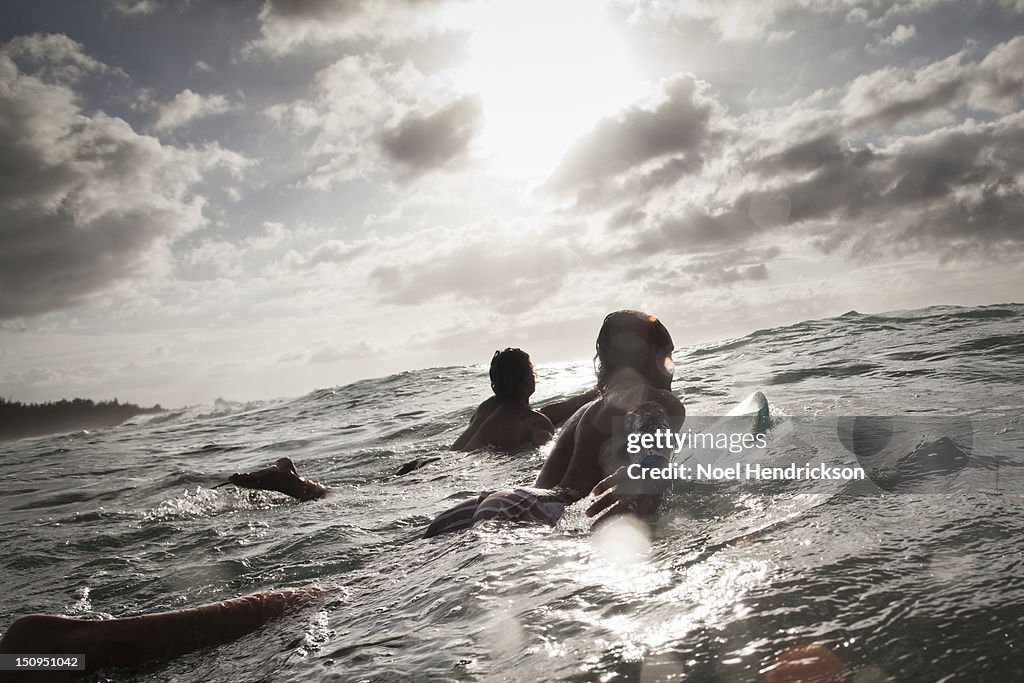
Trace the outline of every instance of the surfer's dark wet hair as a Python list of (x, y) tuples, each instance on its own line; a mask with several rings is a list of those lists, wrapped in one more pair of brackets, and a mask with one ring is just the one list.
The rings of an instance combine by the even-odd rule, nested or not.
[(662, 364), (664, 357), (670, 355), (674, 346), (670, 334), (657, 317), (643, 312), (631, 310), (620, 310), (607, 315), (603, 322), (596, 342), (595, 369), (600, 390), (605, 390), (612, 374), (623, 368), (631, 368), (655, 386), (663, 386), (671, 383), (671, 375)]
[(518, 348), (507, 348), (501, 351), (495, 351), (490, 366), (490, 378), (492, 390), (497, 397), (501, 399), (529, 397), (533, 390), (534, 370), (529, 355), (525, 352)]

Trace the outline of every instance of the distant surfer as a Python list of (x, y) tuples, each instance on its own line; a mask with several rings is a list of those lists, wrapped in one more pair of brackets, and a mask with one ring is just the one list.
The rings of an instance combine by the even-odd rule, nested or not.
[[(666, 328), (655, 316), (636, 311), (618, 311), (605, 317), (595, 345), (599, 396), (579, 409), (567, 422), (532, 488), (487, 491), (440, 514), (427, 529), (426, 536), (462, 530), (482, 520), (495, 519), (536, 522), (554, 525), (567, 507), (591, 493), (599, 497), (587, 510), (588, 515), (605, 517), (626, 512), (644, 514), (654, 511), (660, 504), (664, 489), (654, 484), (645, 487), (625, 475), (626, 465), (630, 464), (620, 443), (613, 438), (613, 421), (619, 417), (635, 424), (659, 425), (679, 429), (685, 416), (684, 406), (670, 391), (675, 369), (671, 359), (673, 342)], [(656, 453), (646, 453), (641, 456), (651, 466), (664, 464), (664, 457)]]
[[(468, 426), (451, 446), (449, 450), (470, 451), (485, 447), (509, 449), (543, 444), (551, 438), (557, 425), (562, 423), (580, 408), (595, 399), (598, 394), (597, 389), (533, 410), (530, 406), (530, 399), (536, 388), (535, 373), (529, 354), (517, 348), (508, 348), (495, 352), (490, 363), (489, 374), (493, 395), (482, 402), (475, 411)], [(329, 491), (328, 487), (300, 478), (290, 458), (281, 458), (272, 466), (249, 473), (236, 473), (229, 478), (229, 482), (243, 488), (278, 491), (303, 501), (321, 498)], [(435, 456), (411, 461), (402, 465), (396, 473), (401, 476), (440, 459)]]
[[(530, 399), (536, 388), (535, 373), (529, 354), (517, 348), (507, 348), (502, 351), (495, 351), (490, 364), (489, 375), (493, 395), (481, 403), (474, 413), (468, 426), (452, 445), (451, 450), (468, 451), (487, 446), (498, 448), (513, 448), (525, 444), (540, 445), (551, 439), (555, 429), (554, 424), (560, 417), (553, 414), (549, 418), (548, 413), (559, 409), (559, 403), (537, 411), (530, 408)], [(584, 398), (576, 407), (586, 403)]]
[[(551, 439), (556, 427), (597, 396), (597, 390), (593, 389), (581, 395), (547, 405), (537, 410), (531, 409), (530, 400), (536, 389), (535, 372), (529, 355), (517, 347), (494, 352), (488, 373), (493, 394), (478, 406), (467, 427), (451, 446), (449, 450), (470, 451), (486, 447), (501, 449), (510, 449), (540, 445)], [(403, 464), (396, 474), (402, 475), (420, 468), (439, 459), (435, 456), (416, 460)]]

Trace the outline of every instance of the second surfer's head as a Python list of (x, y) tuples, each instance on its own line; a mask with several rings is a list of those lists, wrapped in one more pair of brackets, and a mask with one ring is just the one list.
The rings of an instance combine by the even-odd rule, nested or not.
[(520, 349), (516, 348), (507, 348), (502, 351), (495, 351), (490, 366), (490, 378), (492, 390), (499, 399), (508, 400), (528, 399), (535, 392), (535, 384), (534, 371), (529, 355)]
[(604, 391), (613, 380), (629, 374), (655, 387), (666, 389), (670, 388), (674, 373), (671, 355), (674, 347), (670, 334), (656, 316), (634, 310), (621, 310), (608, 315), (604, 320), (596, 342), (595, 368), (597, 373), (598, 387)]

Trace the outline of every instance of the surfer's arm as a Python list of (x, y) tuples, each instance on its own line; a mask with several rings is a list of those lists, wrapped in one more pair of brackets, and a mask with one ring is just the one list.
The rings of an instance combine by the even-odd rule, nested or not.
[(467, 427), (451, 446), (449, 450), (459, 451), (471, 450), (470, 442), (480, 429), (481, 425), (494, 411), (497, 406), (497, 398), (492, 396), (481, 403), (474, 413)]
[(527, 422), (529, 431), (529, 441), (538, 446), (547, 442), (551, 439), (555, 431), (555, 428), (550, 419), (544, 415), (533, 410)]
[(559, 434), (555, 443), (536, 481), (535, 487), (549, 489), (559, 484), (568, 468), (575, 448), (576, 432), (582, 416), (586, 411), (581, 408), (569, 419)]
[(327, 487), (299, 476), (293, 462), (287, 456), (279, 459), (272, 466), (259, 470), (247, 473), (236, 473), (227, 478), (230, 483), (240, 487), (250, 489), (276, 491), (288, 495), (301, 501), (313, 500), (325, 497), (329, 491)]
[[(666, 478), (650, 476), (651, 470), (662, 470), (669, 465), (670, 448), (647, 448), (629, 458), (627, 449), (624, 453), (621, 445), (609, 441), (604, 444), (601, 462), (604, 472), (612, 472), (595, 485), (591, 492), (597, 499), (586, 511), (587, 516), (596, 517), (595, 525), (620, 514), (629, 513), (641, 516), (652, 513), (659, 508), (664, 494), (671, 486)], [(667, 396), (657, 396), (656, 401), (642, 404), (633, 409), (625, 418), (627, 424), (631, 423), (638, 434), (660, 430), (678, 429), (685, 418), (685, 410), (680, 400), (664, 391)], [(624, 461), (629, 464), (620, 465)]]
[(116, 619), (88, 620), (46, 615), (29, 615), (16, 620), (6, 632), (0, 644), (0, 653), (28, 652), (42, 654), (76, 653), (83, 656), (87, 673), (103, 668), (133, 666), (152, 660), (178, 656), (198, 649), (227, 643), (255, 630), (293, 607), (304, 605), (324, 593), (323, 589), (314, 586), (303, 589), (285, 589), (260, 593), (192, 608)]
[(577, 396), (561, 401), (549, 404), (539, 409), (539, 412), (549, 419), (553, 425), (557, 425), (563, 422), (572, 416), (580, 409), (595, 400), (600, 396), (599, 391), (595, 388)]

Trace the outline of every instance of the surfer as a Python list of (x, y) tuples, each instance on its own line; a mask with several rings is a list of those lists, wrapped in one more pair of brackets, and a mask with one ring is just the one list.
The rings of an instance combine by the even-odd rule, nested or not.
[[(504, 449), (513, 449), (525, 446), (538, 446), (550, 440), (556, 428), (582, 406), (596, 398), (596, 389), (566, 400), (553, 403), (534, 411), (530, 406), (530, 399), (536, 388), (534, 368), (528, 354), (518, 348), (508, 348), (495, 352), (490, 363), (489, 374), (493, 395), (482, 402), (475, 411), (467, 427), (449, 449), (456, 451), (470, 451), (485, 447)], [(401, 476), (440, 459), (435, 456), (414, 460), (402, 465), (396, 473)]]
[(534, 368), (528, 354), (517, 348), (507, 348), (502, 351), (495, 351), (490, 364), (489, 375), (493, 395), (481, 403), (474, 413), (467, 428), (452, 445), (450, 450), (468, 451), (487, 446), (499, 448), (514, 448), (525, 444), (540, 445), (549, 440), (555, 432), (555, 425), (570, 417), (579, 407), (588, 403), (596, 397), (596, 390), (534, 410), (530, 408), (530, 399), (536, 388)]
[[(567, 507), (591, 493), (598, 496), (586, 513), (601, 520), (625, 512), (646, 514), (657, 509), (664, 491), (663, 483), (649, 480), (638, 482), (627, 477), (624, 444), (613, 437), (613, 420), (623, 418), (635, 428), (640, 425), (679, 429), (685, 416), (683, 405), (670, 391), (675, 369), (671, 359), (673, 342), (666, 328), (656, 317), (637, 311), (616, 311), (605, 318), (597, 338), (595, 359), (599, 396), (573, 414), (560, 434), (533, 487), (485, 492), (440, 514), (427, 529), (426, 536), (466, 529), (481, 520), (492, 519), (537, 522), (554, 525)], [(666, 460), (658, 453), (643, 453), (640, 459), (648, 466), (663, 464)]]

